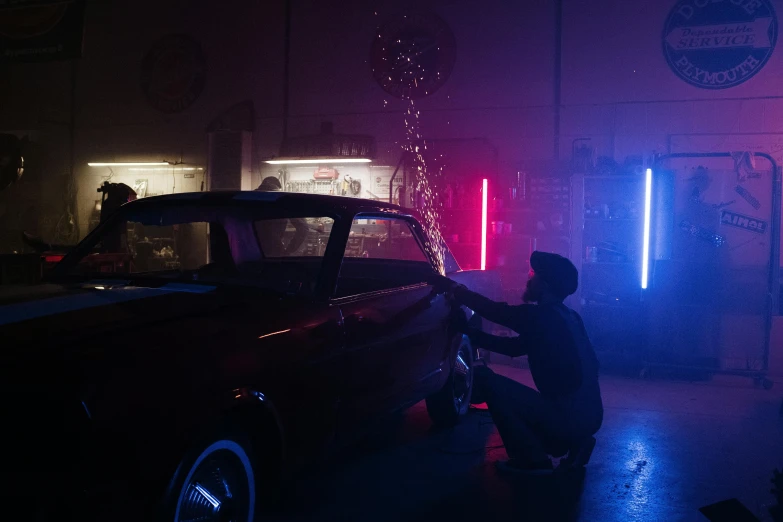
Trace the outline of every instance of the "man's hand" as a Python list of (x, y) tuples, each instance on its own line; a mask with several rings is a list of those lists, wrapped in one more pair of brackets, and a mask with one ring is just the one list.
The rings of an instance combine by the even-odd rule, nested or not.
[(457, 332), (470, 335), (471, 329), (468, 324), (468, 320), (465, 313), (462, 309), (457, 309), (452, 312), (451, 319), (451, 328)]
[(427, 282), (433, 286), (437, 292), (453, 292), (459, 285), (457, 283), (446, 277), (438, 274), (434, 274), (428, 278)]

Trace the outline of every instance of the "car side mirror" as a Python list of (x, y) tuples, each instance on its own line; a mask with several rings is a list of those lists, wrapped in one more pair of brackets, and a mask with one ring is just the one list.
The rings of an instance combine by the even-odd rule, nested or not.
[(24, 170), (24, 160), (22, 154), (22, 150), (23, 140), (12, 134), (0, 134), (0, 192), (20, 179)]

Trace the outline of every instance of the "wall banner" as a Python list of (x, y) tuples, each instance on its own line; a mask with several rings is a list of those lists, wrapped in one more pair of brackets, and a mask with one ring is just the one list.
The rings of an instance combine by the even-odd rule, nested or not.
[(85, 0), (0, 0), (0, 60), (15, 62), (47, 62), (80, 58), (82, 54), (85, 8)]

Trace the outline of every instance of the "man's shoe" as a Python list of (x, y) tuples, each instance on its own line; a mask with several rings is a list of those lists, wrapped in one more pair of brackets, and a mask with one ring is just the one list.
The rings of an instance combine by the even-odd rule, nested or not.
[(567, 457), (561, 460), (558, 470), (575, 469), (583, 467), (587, 465), (590, 459), (596, 444), (596, 439), (591, 436), (590, 437), (577, 444), (570, 448)]
[(519, 459), (510, 459), (503, 461), (496, 461), (496, 467), (500, 473), (510, 475), (533, 476), (539, 476), (550, 475), (554, 472), (554, 468), (550, 459), (538, 462), (526, 461)]

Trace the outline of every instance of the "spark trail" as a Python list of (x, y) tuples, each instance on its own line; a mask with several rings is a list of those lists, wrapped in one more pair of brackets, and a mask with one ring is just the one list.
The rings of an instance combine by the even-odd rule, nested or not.
[(420, 113), (416, 108), (414, 100), (409, 98), (409, 105), (405, 114), (406, 138), (402, 148), (410, 153), (415, 169), (415, 189), (417, 200), (421, 202), (420, 212), (424, 220), (424, 228), (429, 240), (428, 249), (436, 261), (438, 272), (445, 275), (445, 245), (440, 230), (440, 214), (434, 189), (435, 175), (429, 172), (424, 153), (427, 149), (426, 141), (422, 139), (419, 124)]

